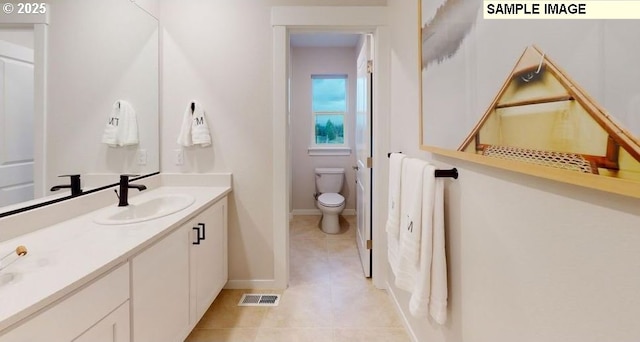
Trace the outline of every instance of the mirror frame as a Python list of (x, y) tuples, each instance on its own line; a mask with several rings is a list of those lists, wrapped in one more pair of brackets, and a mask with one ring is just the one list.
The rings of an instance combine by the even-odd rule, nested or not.
[[(90, 194), (117, 186), (119, 186), (119, 182), (111, 184), (89, 190), (85, 191), (80, 194), (75, 196), (71, 195), (57, 198), (51, 200), (38, 203), (28, 206), (0, 213), (0, 218), (16, 214), (43, 207), (52, 204), (58, 203), (67, 200)], [(132, 182), (149, 177), (157, 175), (161, 172), (158, 171), (156, 172), (147, 174), (135, 177), (130, 178), (129, 181)]]
[(422, 5), (425, 0), (417, 0), (418, 18), (417, 28), (418, 36), (418, 70), (419, 80), (418, 84), (419, 98), (419, 146), (420, 150), (447, 157), (501, 169), (512, 171), (546, 179), (553, 180), (634, 198), (640, 198), (640, 182), (598, 175), (589, 174), (532, 164), (524, 162), (500, 159), (467, 152), (425, 144), (424, 129), (425, 125), (438, 124), (434, 122), (425, 122), (423, 94), (422, 39)]

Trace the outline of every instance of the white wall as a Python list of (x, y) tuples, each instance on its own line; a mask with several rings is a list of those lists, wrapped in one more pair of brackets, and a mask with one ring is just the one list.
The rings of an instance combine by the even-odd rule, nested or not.
[[(213, 2), (192, 0), (167, 0), (161, 2), (163, 81), (162, 93), (161, 170), (165, 172), (206, 172), (227, 171), (233, 173), (233, 190), (229, 205), (229, 278), (233, 282), (249, 281), (258, 286), (261, 280), (266, 280), (265, 284), (274, 279), (274, 262), (272, 214), (273, 210), (272, 197), (273, 178), (272, 173), (273, 118), (272, 89), (272, 48), (271, 7), (278, 5), (386, 5), (384, 0), (323, 1), (319, 0), (222, 0)], [(211, 148), (186, 150), (184, 166), (175, 165), (176, 139), (182, 114), (190, 99), (198, 99), (206, 109), (213, 142)]]
[[(293, 210), (316, 210), (313, 195), (316, 191), (314, 171), (315, 167), (340, 167), (345, 169), (345, 182), (341, 193), (345, 196), (346, 202), (345, 209), (355, 209), (355, 173), (351, 166), (356, 165), (355, 150), (355, 117), (356, 69), (357, 50), (353, 47), (333, 48), (307, 47), (293, 47), (291, 58), (292, 67), (291, 84), (291, 116), (290, 120), (291, 130), (293, 176), (292, 191)], [(352, 152), (349, 156), (309, 156), (308, 149), (311, 143), (314, 125), (311, 108), (311, 76), (315, 74), (346, 74), (348, 78), (348, 113), (345, 119), (347, 139)]]
[(160, 14), (160, 7), (159, 0), (130, 0), (133, 1), (140, 7), (151, 15), (156, 18), (159, 18)]
[(416, 5), (415, 0), (389, 1), (392, 48), (392, 94), (391, 149), (428, 160), (434, 159), (443, 166), (452, 165), (458, 168), (461, 178), (446, 182), (446, 224), (449, 283), (449, 320), (445, 326), (438, 326), (430, 320), (410, 318), (407, 307), (408, 294), (391, 286), (391, 291), (405, 314), (417, 341), (483, 342), (488, 341), (637, 341), (640, 337), (640, 327), (635, 321), (640, 315), (640, 247), (640, 214), (640, 200), (615, 195), (428, 154), (419, 150), (418, 105), (418, 37), (417, 22), (405, 18), (415, 17)]
[[(143, 173), (159, 171), (158, 149), (158, 30), (157, 21), (128, 0), (100, 1), (58, 0), (50, 4), (48, 85), (46, 143), (48, 187), (55, 184), (62, 184), (68, 180), (57, 179), (57, 175), (73, 173)], [(137, 114), (140, 141), (138, 146), (119, 148), (110, 148), (100, 142), (113, 103), (119, 99), (124, 99), (131, 103)], [(138, 165), (136, 153), (139, 148), (147, 151), (147, 165)], [(113, 181), (118, 181), (114, 174)]]

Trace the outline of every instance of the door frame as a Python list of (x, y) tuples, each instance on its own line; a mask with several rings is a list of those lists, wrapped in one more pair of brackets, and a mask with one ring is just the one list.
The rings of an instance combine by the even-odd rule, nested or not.
[(378, 288), (386, 288), (387, 262), (385, 224), (387, 213), (387, 189), (388, 169), (387, 154), (389, 146), (390, 106), (390, 46), (387, 22), (387, 8), (380, 6), (360, 6), (356, 7), (338, 6), (278, 6), (271, 9), (271, 20), (273, 35), (273, 104), (273, 170), (272, 194), (273, 210), (273, 225), (274, 287), (284, 289), (289, 285), (289, 224), (291, 185), (292, 181), (289, 124), (289, 107), (290, 47), (289, 36), (291, 32), (309, 31), (314, 32), (322, 31), (372, 33), (374, 37), (374, 69), (375, 75), (373, 85), (373, 135), (372, 220), (371, 224), (373, 244), (372, 259), (372, 278), (374, 286)]
[(49, 14), (50, 6), (47, 5), (47, 11), (43, 14), (17, 15), (4, 15), (0, 16), (0, 25), (7, 25), (27, 27), (32, 27), (34, 36), (34, 135), (34, 194), (35, 198), (42, 197), (47, 193), (46, 182), (46, 173), (47, 165), (46, 161), (47, 123), (47, 77), (48, 57), (47, 53)]

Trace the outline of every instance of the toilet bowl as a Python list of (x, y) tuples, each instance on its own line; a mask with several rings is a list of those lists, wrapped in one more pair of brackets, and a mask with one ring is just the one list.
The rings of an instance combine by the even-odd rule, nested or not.
[(316, 205), (322, 213), (321, 227), (324, 232), (330, 234), (336, 234), (340, 232), (339, 215), (343, 210), (345, 206), (345, 198), (339, 192), (341, 191), (344, 179), (344, 168), (315, 168), (316, 182), (316, 188), (318, 191), (316, 194)]
[(321, 227), (324, 232), (330, 234), (336, 234), (340, 232), (339, 215), (343, 210), (345, 206), (345, 200), (343, 196), (337, 193), (322, 193), (317, 200), (317, 205), (322, 213)]

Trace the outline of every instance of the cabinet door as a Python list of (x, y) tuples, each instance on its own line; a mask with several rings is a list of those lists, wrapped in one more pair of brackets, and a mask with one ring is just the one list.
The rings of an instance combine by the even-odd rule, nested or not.
[(132, 302), (133, 342), (173, 342), (183, 340), (188, 332), (189, 324), (189, 247), (190, 227), (183, 226), (133, 258), (132, 263)]
[(129, 301), (127, 301), (114, 311), (73, 341), (74, 342), (126, 342), (130, 341), (130, 328), (129, 305)]
[[(42, 312), (35, 315), (22, 324), (0, 336), (0, 342), (68, 342), (73, 340), (89, 330), (115, 310), (123, 306), (128, 307), (129, 291), (129, 263), (117, 267), (103, 276), (69, 296), (53, 304)], [(126, 327), (123, 322), (122, 329), (129, 329), (129, 317), (126, 318)], [(127, 331), (127, 337), (124, 341), (129, 341), (129, 334)]]
[(228, 278), (227, 253), (227, 201), (226, 197), (210, 207), (193, 221), (192, 233), (193, 238), (191, 248), (191, 273), (192, 306), (195, 300), (195, 308), (191, 309), (195, 311), (195, 321), (199, 320), (209, 307), (226, 283)]

